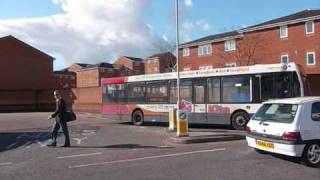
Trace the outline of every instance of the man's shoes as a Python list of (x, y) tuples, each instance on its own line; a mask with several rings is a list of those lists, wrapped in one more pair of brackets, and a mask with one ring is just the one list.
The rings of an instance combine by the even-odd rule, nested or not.
[(56, 147), (56, 143), (51, 143), (46, 145), (49, 147)]
[(62, 147), (70, 147), (70, 144), (63, 144), (65, 145), (61, 146)]

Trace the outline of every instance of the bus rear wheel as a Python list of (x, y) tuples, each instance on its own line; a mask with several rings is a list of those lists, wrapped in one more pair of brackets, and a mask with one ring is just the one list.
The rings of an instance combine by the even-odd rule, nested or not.
[(231, 124), (234, 129), (239, 130), (244, 130), (249, 120), (249, 116), (248, 113), (247, 113), (243, 111), (239, 111), (234, 114), (233, 115), (231, 119)]
[(134, 125), (141, 126), (144, 122), (144, 118), (143, 114), (140, 110), (136, 110), (136, 112), (135, 110), (132, 116), (132, 122)]

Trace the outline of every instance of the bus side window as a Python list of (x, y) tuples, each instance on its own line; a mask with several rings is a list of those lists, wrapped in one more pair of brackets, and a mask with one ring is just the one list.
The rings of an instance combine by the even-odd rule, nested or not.
[(208, 84), (207, 83), (208, 99), (208, 103), (219, 103), (220, 101), (220, 78), (209, 78), (207, 82)]
[(192, 102), (192, 81), (190, 80), (182, 80), (181, 83), (180, 92), (181, 100), (185, 100), (191, 102)]
[(170, 81), (170, 85), (169, 98), (169, 102), (172, 104), (176, 104), (177, 102), (177, 85), (176, 81), (172, 81), (174, 80)]
[(274, 97), (277, 98), (287, 98), (291, 97), (290, 82), (291, 77), (291, 73), (284, 72), (282, 73), (275, 73), (275, 88)]
[(261, 75), (254, 75), (256, 76), (252, 76), (252, 102), (255, 103), (259, 103), (261, 102), (260, 91), (261, 91), (260, 87), (260, 83)]
[(261, 98), (262, 102), (274, 98), (273, 95), (274, 83), (273, 79), (273, 75), (271, 74), (264, 74), (263, 76), (262, 74), (261, 81)]
[(139, 83), (131, 83), (127, 84), (127, 99), (129, 103), (144, 103), (145, 101), (145, 83), (137, 82)]
[(147, 85), (147, 102), (152, 103), (167, 103), (168, 101), (168, 89), (167, 82), (152, 82)]
[(293, 80), (292, 87), (293, 85), (292, 92), (292, 97), (297, 97), (301, 96), (300, 87), (300, 83), (297, 75), (296, 72), (293, 72)]

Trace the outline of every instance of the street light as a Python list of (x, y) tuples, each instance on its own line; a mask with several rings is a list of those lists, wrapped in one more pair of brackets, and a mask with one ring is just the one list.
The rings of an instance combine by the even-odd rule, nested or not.
[(176, 56), (177, 72), (177, 108), (179, 111), (180, 107), (180, 82), (179, 65), (179, 16), (178, 18), (179, 14), (178, 12), (179, 10), (179, 3), (178, 1), (180, 0), (175, 0), (175, 15), (176, 31)]

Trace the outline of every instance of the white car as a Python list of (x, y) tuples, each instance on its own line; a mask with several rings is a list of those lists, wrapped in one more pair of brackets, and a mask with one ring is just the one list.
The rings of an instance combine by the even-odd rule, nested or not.
[(290, 98), (286, 99), (272, 100), (265, 102), (250, 120), (247, 125), (247, 132), (246, 139), (249, 146), (256, 149), (259, 152), (269, 152), (281, 154), (289, 156), (301, 157), (305, 164), (312, 167), (320, 167), (320, 97), (300, 97), (298, 98)]

